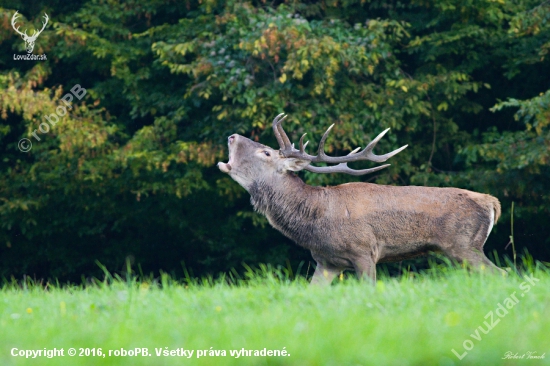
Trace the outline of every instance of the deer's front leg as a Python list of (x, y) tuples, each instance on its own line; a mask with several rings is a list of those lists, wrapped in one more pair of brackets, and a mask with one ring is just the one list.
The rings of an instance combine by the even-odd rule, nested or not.
[(354, 267), (358, 276), (362, 280), (367, 280), (373, 284), (376, 284), (376, 264), (373, 258), (369, 256), (363, 256), (354, 261)]
[(330, 285), (332, 281), (341, 271), (341, 269), (332, 266), (317, 260), (317, 266), (314, 273), (310, 285)]

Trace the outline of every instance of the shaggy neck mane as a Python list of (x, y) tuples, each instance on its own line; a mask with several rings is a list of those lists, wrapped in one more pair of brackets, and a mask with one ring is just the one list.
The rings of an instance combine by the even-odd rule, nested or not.
[[(251, 186), (249, 190), (251, 197), (251, 202), (255, 210), (265, 215), (275, 227), (282, 231), (285, 235), (301, 245), (309, 248), (315, 241), (313, 237), (317, 231), (318, 222), (323, 216), (324, 208), (318, 204), (319, 200), (316, 198), (325, 191), (321, 188), (306, 185), (299, 177), (291, 173), (287, 173), (280, 179), (265, 181), (255, 181)], [(296, 220), (297, 216), (301, 220)]]

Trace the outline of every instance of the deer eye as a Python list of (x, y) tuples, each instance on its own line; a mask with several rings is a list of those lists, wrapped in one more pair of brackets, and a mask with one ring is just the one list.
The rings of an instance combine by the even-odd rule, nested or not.
[(270, 155), (271, 154), (267, 151), (264, 151), (264, 154), (269, 157)]

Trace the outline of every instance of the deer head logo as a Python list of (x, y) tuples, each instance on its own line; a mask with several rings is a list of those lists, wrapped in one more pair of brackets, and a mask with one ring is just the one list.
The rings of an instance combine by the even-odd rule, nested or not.
[(32, 53), (34, 48), (35, 42), (37, 38), (45, 28), (48, 22), (49, 18), (46, 12), (44, 16), (45, 21), (41, 30), (39, 31), (34, 30), (34, 32), (31, 37), (26, 34), (27, 30), (24, 32), (19, 31), (19, 25), (17, 28), (16, 26), (18, 11), (16, 11), (12, 18), (11, 23), (12, 27), (17, 33), (21, 35), (21, 36), (25, 42), (25, 46), (28, 53)]

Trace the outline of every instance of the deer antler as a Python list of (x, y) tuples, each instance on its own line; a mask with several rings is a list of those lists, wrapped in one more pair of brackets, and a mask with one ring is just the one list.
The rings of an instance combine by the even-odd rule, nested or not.
[(33, 37), (37, 38), (39, 34), (40, 35), (45, 28), (48, 23), (49, 19), (48, 15), (45, 12), (44, 19), (45, 17), (45, 22), (43, 22), (43, 26), (41, 30), (39, 31), (34, 30)]
[(305, 148), (308, 142), (304, 145), (303, 140), (306, 134), (302, 135), (299, 142), (300, 148), (296, 149), (289, 139), (281, 125), (282, 122), (287, 116), (282, 113), (273, 119), (273, 129), (277, 140), (280, 146), (280, 153), (287, 158), (291, 157), (309, 161), (315, 163), (319, 162), (332, 163), (336, 163), (339, 165), (326, 167), (318, 167), (307, 165), (304, 169), (317, 173), (345, 173), (353, 175), (361, 175), (366, 174), (380, 170), (390, 165), (389, 163), (381, 166), (369, 169), (357, 170), (352, 169), (347, 166), (348, 162), (362, 161), (365, 160), (376, 162), (383, 162), (405, 149), (408, 145), (402, 147), (384, 155), (375, 155), (372, 151), (381, 138), (389, 131), (389, 128), (383, 131), (359, 153), (360, 147), (354, 150), (346, 156), (338, 157), (327, 156), (324, 151), (324, 145), (330, 131), (334, 124), (329, 127), (324, 134), (319, 144), (317, 155), (310, 155), (305, 152)]
[(11, 24), (14, 30), (19, 34), (25, 39), (31, 38), (36, 39), (42, 32), (45, 28), (48, 23), (49, 19), (48, 15), (45, 12), (44, 19), (45, 17), (45, 22), (43, 22), (43, 26), (41, 30), (40, 31), (34, 30), (33, 34), (32, 36), (28, 36), (26, 32), (27, 32), (27, 28), (23, 34), (19, 29), (19, 25), (16, 29), (16, 24), (18, 15), (18, 11), (16, 11), (14, 15), (12, 17)]
[(28, 36), (26, 33), (27, 30), (23, 33), (19, 31), (19, 27), (16, 28), (15, 25), (17, 21), (17, 19), (18, 11), (16, 11), (14, 15), (12, 17), (11, 24), (14, 30), (19, 34), (25, 38), (28, 38)]

